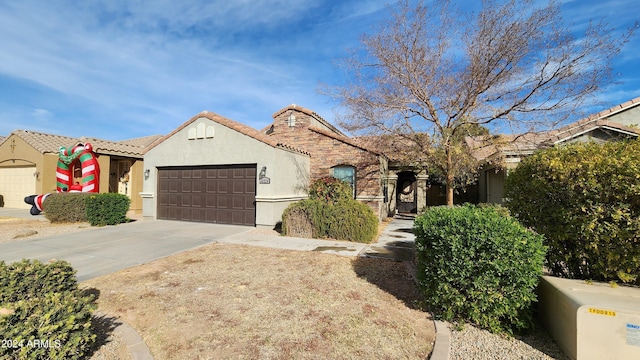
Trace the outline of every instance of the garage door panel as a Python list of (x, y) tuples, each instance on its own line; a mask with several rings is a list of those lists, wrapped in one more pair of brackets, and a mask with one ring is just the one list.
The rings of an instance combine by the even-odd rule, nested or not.
[(226, 194), (228, 191), (228, 182), (225, 180), (219, 180), (215, 183), (217, 183), (217, 193)]
[(169, 168), (159, 168), (158, 201), (158, 219), (164, 219), (245, 225), (255, 225), (256, 165), (231, 165), (229, 166), (212, 166)]
[(0, 195), (2, 195), (4, 203), (4, 207), (13, 208), (27, 209), (32, 206), (24, 203), (24, 197), (31, 195), (36, 194), (36, 179), (34, 175), (36, 171), (35, 165), (28, 167), (12, 167), (0, 168)]
[(202, 193), (203, 191), (203, 181), (201, 180), (193, 180), (192, 185), (192, 192), (195, 193)]
[(187, 180), (183, 180), (181, 184), (181, 192), (184, 193), (190, 193), (192, 190), (192, 185), (191, 181)]

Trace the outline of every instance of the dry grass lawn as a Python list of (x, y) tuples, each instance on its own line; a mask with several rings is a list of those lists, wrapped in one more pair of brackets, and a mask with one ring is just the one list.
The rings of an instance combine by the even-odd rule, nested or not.
[(141, 334), (156, 359), (426, 359), (431, 351), (435, 334), (434, 325), (428, 314), (418, 309), (415, 288), (402, 263), (366, 258), (351, 258), (312, 252), (286, 251), (235, 245), (212, 244), (110, 275), (84, 282), (80, 286), (98, 289), (99, 293), (99, 311), (119, 318), (131, 325)]

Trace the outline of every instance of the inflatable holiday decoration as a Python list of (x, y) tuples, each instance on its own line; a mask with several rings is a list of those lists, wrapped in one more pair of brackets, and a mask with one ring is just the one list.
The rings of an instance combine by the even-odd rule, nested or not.
[[(57, 192), (63, 192), (67, 191), (78, 192), (99, 192), (99, 164), (92, 150), (92, 145), (86, 142), (84, 145), (80, 144), (74, 147), (68, 148), (60, 147), (59, 152), (59, 159), (56, 170), (56, 177), (57, 183), (56, 188)], [(73, 177), (74, 169), (79, 163), (82, 173), (82, 182), (78, 184), (73, 183)]]
[[(70, 147), (59, 147), (59, 158), (56, 170), (56, 192), (79, 192), (98, 193), (100, 173), (99, 164), (90, 143), (86, 143)], [(49, 194), (33, 195), (25, 197), (24, 202), (33, 206), (29, 212), (33, 215), (39, 215), (43, 210), (42, 204)], [(74, 173), (76, 169), (81, 169), (81, 179), (74, 179)]]

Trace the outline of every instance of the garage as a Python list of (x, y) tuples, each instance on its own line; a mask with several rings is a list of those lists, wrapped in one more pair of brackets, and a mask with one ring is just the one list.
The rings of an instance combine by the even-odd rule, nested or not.
[(36, 179), (34, 175), (36, 172), (36, 166), (27, 166), (25, 167), (12, 167), (0, 168), (0, 195), (2, 195), (4, 203), (3, 207), (12, 208), (28, 209), (32, 206), (24, 203), (24, 197), (35, 194), (36, 184)]
[(256, 164), (246, 165), (223, 165), (172, 167), (158, 168), (158, 188), (157, 219), (255, 226), (256, 214)]

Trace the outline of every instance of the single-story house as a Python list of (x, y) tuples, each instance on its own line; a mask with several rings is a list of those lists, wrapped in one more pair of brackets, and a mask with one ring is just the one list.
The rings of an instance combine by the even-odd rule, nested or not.
[(0, 193), (4, 207), (20, 208), (27, 209), (32, 206), (24, 203), (24, 197), (36, 194), (42, 194), (56, 191), (56, 169), (59, 157), (59, 147), (70, 147), (80, 144), (91, 143), (100, 167), (100, 192), (108, 192), (125, 194), (131, 198), (130, 210), (136, 213), (142, 213), (142, 200), (138, 194), (142, 190), (143, 150), (161, 137), (157, 135), (115, 142), (94, 138), (75, 138), (26, 130), (15, 130), (0, 142)]
[(592, 141), (600, 143), (608, 141), (636, 138), (640, 135), (640, 97), (618, 105), (557, 129), (545, 132), (525, 134), (518, 136), (508, 136), (514, 141), (508, 141), (502, 146), (484, 146), (478, 138), (467, 138), (467, 144), (473, 149), (477, 159), (486, 163), (479, 173), (478, 184), (478, 198), (479, 202), (503, 204), (504, 200), (504, 181), (509, 171), (517, 166), (522, 159), (537, 150), (571, 143)]
[(357, 143), (313, 111), (291, 104), (273, 114), (273, 123), (260, 131), (219, 115), (206, 111), (196, 115), (149, 148), (144, 155), (145, 171), (143, 198), (143, 215), (150, 218), (272, 227), (281, 221), (282, 212), (291, 203), (308, 197), (308, 187), (311, 181), (326, 176), (333, 176), (349, 182), (354, 190), (354, 198), (367, 204), (382, 218), (389, 210), (387, 193), (388, 185), (386, 157)]

